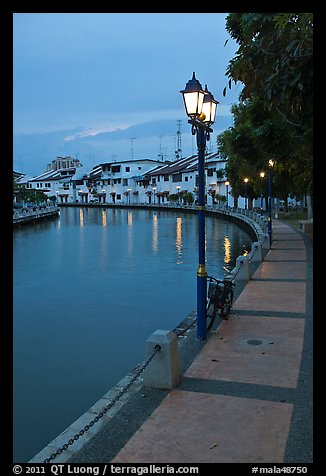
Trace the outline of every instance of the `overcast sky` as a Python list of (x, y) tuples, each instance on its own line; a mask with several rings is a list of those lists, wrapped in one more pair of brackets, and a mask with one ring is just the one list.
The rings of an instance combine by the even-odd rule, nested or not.
[[(227, 83), (225, 73), (228, 63), (237, 50), (237, 45), (230, 39), (225, 27), (226, 13), (15, 13), (14, 17), (14, 134), (30, 134), (71, 130), (58, 145), (57, 155), (63, 154), (67, 144), (88, 136), (154, 121), (169, 120), (176, 126), (177, 119), (182, 119), (183, 140), (190, 134), (180, 92), (194, 72), (204, 88), (206, 83), (209, 89), (220, 103), (214, 130), (218, 129), (219, 117), (229, 115), (230, 105), (237, 101), (240, 90), (234, 88), (223, 97), (222, 92)], [(157, 135), (155, 144), (149, 145), (148, 152), (137, 150), (141, 137), (133, 141), (134, 158), (139, 158), (138, 154), (157, 157), (159, 142)], [(125, 139), (126, 151), (119, 154), (121, 144), (109, 145), (108, 160), (113, 151), (122, 160), (132, 145)], [(189, 138), (183, 145), (184, 155), (191, 154)], [(24, 156), (24, 168), (28, 169), (28, 156)], [(42, 162), (50, 162), (54, 157), (44, 157)], [(173, 148), (172, 139), (166, 146)], [(129, 137), (134, 132), (131, 127)]]

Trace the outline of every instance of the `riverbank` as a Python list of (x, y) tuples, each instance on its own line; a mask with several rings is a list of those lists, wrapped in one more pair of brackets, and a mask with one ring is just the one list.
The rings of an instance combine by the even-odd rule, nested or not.
[(59, 216), (59, 206), (36, 206), (34, 207), (26, 207), (19, 209), (15, 209), (13, 212), (13, 226), (18, 226), (32, 223), (37, 222), (48, 219), (55, 218)]
[[(188, 463), (264, 463), (307, 464), (313, 462), (312, 443), (312, 290), (313, 286), (312, 243), (305, 235), (275, 220), (272, 247), (236, 300), (229, 320), (219, 322), (205, 344), (195, 339), (195, 329), (191, 327), (178, 338), (182, 376), (180, 384), (172, 390), (156, 389), (143, 386), (140, 378), (125, 394), (114, 414), (106, 414), (84, 435), (74, 441), (73, 435), (79, 424), (99, 415), (100, 404), (112, 396), (107, 395), (61, 435), (61, 442), (70, 437), (73, 442), (50, 462), (57, 463)], [(30, 461), (40, 462), (49, 457), (59, 443), (59, 438)]]
[[(65, 448), (60, 454), (55, 457), (55, 462), (64, 462), (73, 454), (78, 451), (94, 437), (116, 414), (119, 410), (123, 408), (132, 396), (138, 392), (142, 385), (141, 381), (136, 380), (131, 387), (130, 385), (138, 371), (138, 366), (132, 372), (125, 377), (84, 414), (32, 459), (31, 462), (42, 462), (54, 453)], [(262, 218), (257, 214), (253, 216), (257, 221), (244, 214), (237, 214), (228, 210), (221, 210), (217, 211), (209, 210), (207, 214), (214, 214), (218, 217), (227, 217), (231, 221), (238, 221), (242, 223), (242, 227), (251, 228), (251, 233), (255, 238), (259, 237), (263, 241), (255, 242), (250, 253), (246, 256), (239, 257), (235, 267), (230, 274), (230, 279), (237, 279), (236, 292), (236, 297), (240, 294), (250, 276), (254, 273), (262, 258), (266, 254), (269, 241), (258, 223)], [(182, 364), (182, 369), (186, 369), (204, 344), (197, 341), (194, 328), (196, 315), (193, 311), (175, 330), (179, 335), (179, 346)], [(192, 209), (191, 213), (197, 211)], [(104, 407), (106, 411), (102, 412)], [(184, 334), (183, 329), (186, 329)]]

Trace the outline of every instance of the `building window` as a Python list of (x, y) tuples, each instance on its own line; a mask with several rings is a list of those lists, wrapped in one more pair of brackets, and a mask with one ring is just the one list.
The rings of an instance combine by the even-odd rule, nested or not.
[(165, 174), (164, 177), (164, 181), (169, 181), (169, 174)]
[(115, 173), (120, 172), (121, 166), (119, 165), (115, 166), (112, 166), (112, 173)]
[(172, 182), (181, 182), (182, 180), (182, 174), (180, 173), (178, 174), (176, 174), (172, 175)]
[(128, 166), (125, 167), (125, 172), (130, 172), (130, 167)]
[(188, 176), (185, 176), (185, 182), (188, 182)]
[(117, 194), (117, 200), (120, 200), (121, 198), (121, 194)]
[(141, 170), (141, 166), (138, 166), (138, 170)]
[(122, 184), (123, 186), (127, 186), (128, 184), (128, 179), (123, 179), (123, 183)]

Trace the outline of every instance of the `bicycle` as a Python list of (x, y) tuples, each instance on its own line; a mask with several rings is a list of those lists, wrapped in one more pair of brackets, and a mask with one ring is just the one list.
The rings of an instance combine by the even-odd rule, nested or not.
[(207, 332), (211, 329), (215, 320), (217, 314), (219, 314), (222, 319), (227, 320), (229, 314), (232, 306), (234, 294), (234, 290), (235, 284), (230, 280), (226, 279), (220, 280), (210, 276), (208, 276), (207, 279), (209, 283), (208, 289), (206, 313), (207, 327)]

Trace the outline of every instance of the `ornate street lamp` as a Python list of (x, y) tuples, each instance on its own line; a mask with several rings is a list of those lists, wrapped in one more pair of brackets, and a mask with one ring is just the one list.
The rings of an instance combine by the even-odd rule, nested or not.
[(201, 85), (195, 76), (195, 72), (193, 72), (192, 79), (188, 81), (184, 90), (179, 91), (182, 93), (186, 112), (189, 118), (188, 122), (192, 127), (192, 134), (196, 135), (198, 152), (198, 204), (197, 208), (198, 212), (198, 240), (199, 262), (197, 272), (197, 338), (204, 341), (207, 337), (206, 318), (207, 286), (207, 275), (205, 255), (205, 156), (206, 142), (210, 140), (211, 125), (214, 123), (218, 101), (214, 99), (212, 94), (207, 89), (207, 85), (204, 92)]
[(195, 120), (202, 112), (203, 103), (205, 95), (205, 91), (203, 90), (201, 85), (195, 77), (195, 72), (193, 72), (192, 79), (188, 81), (184, 90), (180, 91), (182, 93), (185, 107), (187, 115), (192, 119)]

